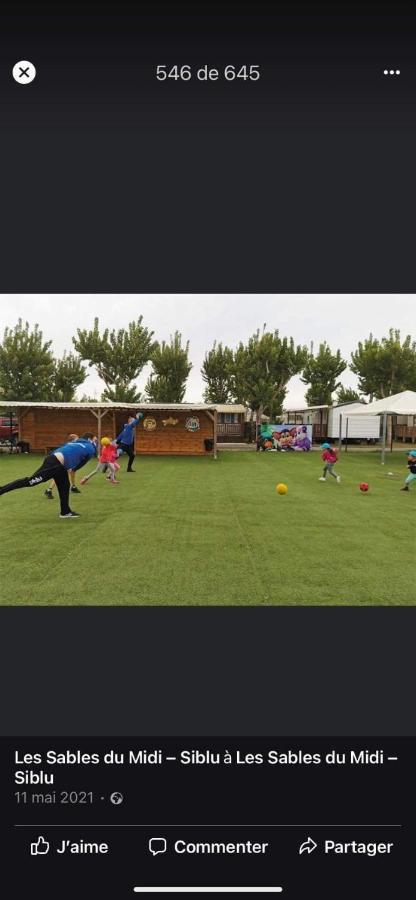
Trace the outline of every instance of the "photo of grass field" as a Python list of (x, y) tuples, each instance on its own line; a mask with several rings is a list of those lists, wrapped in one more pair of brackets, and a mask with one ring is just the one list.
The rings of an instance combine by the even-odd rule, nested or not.
[[(338, 468), (342, 481), (319, 482), (322, 466), (319, 450), (303, 454), (290, 453), (220, 452), (217, 458), (137, 458), (134, 475), (125, 474), (126, 462), (122, 462), (119, 485), (110, 485), (102, 474), (94, 478), (71, 503), (81, 518), (69, 522), (58, 519), (58, 500), (47, 501), (42, 487), (18, 491), (0, 498), (2, 525), (2, 573), (0, 595), (1, 604), (72, 605), (405, 605), (414, 603), (414, 582), (416, 487), (405, 493), (400, 492), (406, 473), (406, 450), (388, 453), (385, 467), (380, 465), (380, 450), (351, 450), (340, 454)], [(0, 455), (0, 484), (29, 473), (42, 461), (39, 455)], [(287, 484), (287, 494), (278, 495), (276, 484)], [(370, 484), (366, 494), (359, 490), (360, 481)]]

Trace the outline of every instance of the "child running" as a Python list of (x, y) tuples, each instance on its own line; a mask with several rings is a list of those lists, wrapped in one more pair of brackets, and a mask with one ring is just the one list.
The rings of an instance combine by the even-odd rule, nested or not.
[(341, 480), (341, 477), (335, 471), (334, 467), (338, 460), (338, 457), (336, 452), (329, 442), (327, 442), (322, 445), (322, 459), (324, 463), (323, 475), (318, 480), (322, 482), (326, 481), (328, 474), (335, 478), (338, 484)]
[(115, 476), (120, 467), (117, 461), (118, 455), (117, 446), (107, 437), (103, 437), (101, 440), (101, 450), (98, 464), (96, 466), (89, 474), (81, 479), (81, 485), (85, 485), (95, 474), (110, 472), (107, 476), (110, 483), (115, 484), (119, 483)]
[(409, 452), (407, 459), (407, 464), (409, 471), (409, 473), (405, 481), (405, 485), (399, 490), (404, 491), (409, 491), (410, 485), (412, 482), (416, 481), (416, 449)]

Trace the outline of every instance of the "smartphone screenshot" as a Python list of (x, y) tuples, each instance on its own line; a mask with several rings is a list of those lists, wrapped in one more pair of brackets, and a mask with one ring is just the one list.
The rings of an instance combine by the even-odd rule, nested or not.
[(0, 718), (0, 821), (7, 897), (110, 899), (154, 894), (279, 894), (288, 900), (411, 897), (413, 884), (415, 711), (416, 289), (414, 270), (416, 15), (411, 3), (137, 2), (4, 3), (0, 15), (0, 155), (2, 175), (0, 318), (1, 713)]

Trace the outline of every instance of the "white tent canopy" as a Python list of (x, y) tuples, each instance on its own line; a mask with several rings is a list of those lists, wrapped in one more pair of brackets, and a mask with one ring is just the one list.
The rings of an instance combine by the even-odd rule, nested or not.
[(416, 391), (407, 390), (400, 393), (363, 405), (362, 408), (353, 413), (347, 415), (393, 415), (416, 416)]
[(382, 431), (383, 435), (382, 454), (381, 463), (384, 464), (385, 458), (387, 427), (387, 417), (400, 415), (403, 416), (416, 416), (416, 392), (407, 390), (400, 393), (374, 401), (372, 403), (364, 405), (362, 409), (349, 413), (350, 416), (375, 415), (383, 416), (383, 427)]

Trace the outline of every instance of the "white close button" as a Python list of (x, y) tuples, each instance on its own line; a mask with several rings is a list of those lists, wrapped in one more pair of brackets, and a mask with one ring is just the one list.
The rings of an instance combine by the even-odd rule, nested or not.
[(29, 61), (25, 60), (21, 60), (15, 64), (12, 71), (13, 77), (16, 82), (20, 84), (29, 84), (35, 79), (36, 75), (36, 69), (34, 65)]

